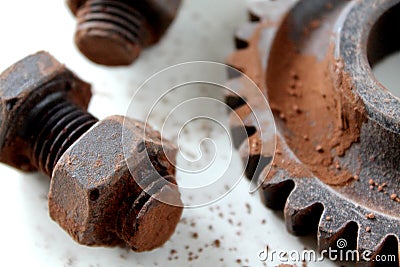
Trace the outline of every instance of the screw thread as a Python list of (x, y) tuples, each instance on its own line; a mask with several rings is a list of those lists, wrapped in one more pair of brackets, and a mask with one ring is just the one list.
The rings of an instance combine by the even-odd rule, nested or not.
[(56, 164), (65, 151), (82, 135), (92, 127), (98, 120), (86, 111), (80, 108), (71, 102), (67, 100), (63, 92), (54, 92), (43, 99), (34, 107), (31, 110), (29, 115), (32, 137), (31, 158), (35, 166), (50, 177)]
[(129, 64), (137, 57), (140, 52), (142, 47), (147, 45), (149, 35), (146, 31), (146, 20), (136, 8), (122, 0), (89, 0), (77, 11), (77, 20), (78, 22), (76, 36), (76, 42), (81, 51), (90, 59), (98, 63), (108, 65), (120, 65)]

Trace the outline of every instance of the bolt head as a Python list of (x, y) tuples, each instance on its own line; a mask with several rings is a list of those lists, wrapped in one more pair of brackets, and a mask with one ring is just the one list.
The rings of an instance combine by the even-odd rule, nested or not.
[[(133, 6), (147, 18), (151, 18), (148, 22), (152, 28), (153, 32), (160, 37), (168, 28), (176, 16), (180, 5), (183, 0), (152, 0), (132, 1), (119, 0), (122, 2), (132, 3)], [(66, 0), (67, 4), (72, 13), (76, 16), (79, 10), (88, 0)], [(152, 40), (155, 42), (158, 40)]]
[(154, 31), (158, 37), (153, 42), (157, 42), (159, 38), (163, 35), (173, 21), (177, 14), (179, 7), (181, 3), (181, 0), (145, 0), (143, 6), (145, 7), (143, 8), (145, 15), (145, 17), (149, 18), (148, 23), (152, 26)]
[[(31, 142), (29, 134), (30, 132), (29, 127), (40, 127), (40, 125), (29, 125), (28, 121), (29, 111), (50, 94), (59, 91), (65, 92), (66, 98), (86, 110), (91, 96), (90, 85), (77, 77), (63, 65), (48, 53), (42, 51), (29, 56), (11, 66), (0, 75), (0, 161), (18, 169), (25, 171), (32, 171), (37, 169), (30, 161), (30, 148)], [(52, 82), (56, 86), (45, 86)]]
[[(146, 197), (141, 186), (150, 187), (154, 184), (159, 184), (163, 179), (157, 172), (161, 172), (163, 177), (170, 177), (175, 174), (174, 162), (167, 161), (167, 158), (174, 161), (177, 149), (170, 143), (165, 141), (162, 147), (159, 133), (148, 128), (144, 137), (144, 124), (135, 120), (117, 116), (112, 116), (97, 123), (68, 149), (60, 159), (55, 167), (51, 183), (49, 197), (49, 204), (50, 216), (79, 243), (94, 246), (103, 246), (126, 245), (137, 251), (149, 250), (160, 246), (167, 241), (172, 234), (181, 216), (182, 206), (178, 190), (173, 185), (174, 177), (172, 183), (156, 190), (155, 194), (162, 194), (178, 206), (172, 206), (158, 201), (154, 198)], [(161, 165), (153, 164), (156, 159)], [(152, 178), (144, 183), (146, 177)], [(153, 165), (158, 166), (156, 171)]]
[(105, 0), (69, 0), (68, 4), (78, 21), (75, 35), (75, 42), (79, 50), (89, 59), (94, 63), (111, 66), (131, 65), (141, 52), (143, 47), (146, 47), (157, 42), (169, 27), (177, 13), (181, 0), (153, 0), (131, 1), (121, 0), (112, 2)]

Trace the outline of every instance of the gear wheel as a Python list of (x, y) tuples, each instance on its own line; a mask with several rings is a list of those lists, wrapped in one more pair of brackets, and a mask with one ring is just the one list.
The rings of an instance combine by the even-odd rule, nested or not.
[[(267, 207), (284, 211), (285, 224), (289, 232), (298, 235), (303, 235), (317, 232), (318, 246), (320, 250), (336, 249), (340, 251), (357, 250), (360, 256), (356, 261), (372, 260), (367, 264), (379, 265), (378, 260), (393, 255), (390, 262), (383, 262), (384, 266), (399, 266), (400, 204), (400, 101), (377, 81), (372, 72), (372, 67), (385, 56), (400, 49), (400, 42), (394, 26), (400, 23), (400, 0), (366, 0), (360, 1), (328, 0), (281, 0), (255, 3), (249, 7), (250, 21), (239, 28), (236, 34), (236, 46), (238, 50), (228, 58), (228, 64), (240, 70), (254, 81), (266, 96), (273, 112), (277, 130), (277, 148), (274, 155), (263, 153), (261, 146), (268, 146), (267, 141), (259, 139), (257, 132), (267, 131), (244, 118), (247, 136), (237, 133), (235, 126), (231, 126), (234, 143), (245, 159), (250, 158), (245, 167), (247, 178), (257, 177), (262, 183), (261, 196)], [(236, 113), (258, 101), (247, 92), (243, 77), (231, 76), (228, 84), (237, 92), (225, 96), (226, 102)], [(345, 246), (338, 241), (346, 241)]]

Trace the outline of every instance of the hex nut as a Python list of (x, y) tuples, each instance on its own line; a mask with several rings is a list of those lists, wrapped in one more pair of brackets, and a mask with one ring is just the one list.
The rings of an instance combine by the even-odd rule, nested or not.
[[(135, 120), (113, 115), (101, 121), (96, 124), (67, 150), (58, 162), (54, 170), (49, 193), (49, 204), (50, 216), (79, 243), (91, 246), (112, 246), (125, 244), (137, 251), (149, 250), (160, 246), (169, 239), (173, 233), (182, 213), (182, 205), (179, 192), (169, 176), (174, 175), (174, 162), (165, 163), (170, 159), (175, 159), (176, 149), (171, 143), (165, 141), (162, 148), (159, 134), (148, 127), (144, 138), (144, 124)], [(162, 196), (176, 205), (165, 204), (155, 198)], [(148, 187), (147, 195), (141, 187)], [(148, 156), (143, 155), (147, 150)], [(122, 143), (122, 138), (124, 138), (124, 147)], [(163, 162), (158, 164), (153, 161)], [(131, 144), (127, 148), (125, 144)]]

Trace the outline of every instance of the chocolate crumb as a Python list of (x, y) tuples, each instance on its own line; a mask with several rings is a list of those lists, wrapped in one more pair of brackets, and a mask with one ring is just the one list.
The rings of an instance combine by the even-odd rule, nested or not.
[(296, 105), (292, 105), (294, 106), (292, 107), (295, 112), (297, 113), (301, 113), (301, 112), (300, 108)]
[(220, 244), (220, 240), (218, 239), (216, 239), (216, 241), (215, 239), (213, 243), (215, 247), (219, 248), (221, 243)]
[(251, 205), (248, 203), (245, 204), (247, 211), (248, 212), (246, 213), (251, 214)]
[(366, 214), (366, 218), (369, 219), (375, 219), (375, 217), (374, 213), (368, 213), (370, 214)]
[(336, 163), (335, 166), (336, 169), (339, 170), (341, 169), (341, 167), (339, 163)]
[(198, 233), (193, 233), (192, 236), (193, 239), (197, 239), (198, 237)]

